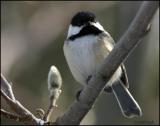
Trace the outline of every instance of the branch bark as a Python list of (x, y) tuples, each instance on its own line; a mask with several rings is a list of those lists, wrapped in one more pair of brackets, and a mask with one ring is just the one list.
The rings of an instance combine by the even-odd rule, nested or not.
[(83, 91), (81, 93), (78, 101), (75, 100), (69, 109), (60, 117), (56, 120), (56, 125), (64, 125), (69, 124), (73, 125), (78, 125), (91, 108), (97, 98), (105, 86), (107, 81), (108, 81), (113, 74), (121, 63), (126, 59), (129, 54), (138, 43), (139, 41), (146, 32), (148, 26), (152, 18), (158, 7), (159, 3), (158, 1), (146, 1), (144, 2), (143, 2), (136, 16), (128, 29), (120, 39), (113, 50), (112, 51), (100, 67), (97, 73), (94, 74), (88, 85), (84, 87)]
[(53, 111), (56, 106), (55, 105), (54, 106), (52, 102), (53, 100), (52, 101), (53, 97), (52, 95), (50, 98), (50, 104), (47, 110), (47, 111), (44, 116), (43, 120), (47, 122), (50, 120), (51, 115)]
[(1, 89), (5, 92), (7, 96), (13, 100), (15, 100), (15, 98), (13, 94), (11, 85), (10, 85), (2, 74), (1, 75)]
[[(32, 113), (28, 110), (17, 100), (16, 99), (14, 95), (11, 87), (7, 80), (4, 78), (2, 74), (1, 73), (1, 95), (10, 107), (17, 115), (18, 118), (19, 119), (15, 121), (20, 121), (24, 123), (25, 124), (36, 125), (40, 125), (44, 123), (44, 121), (35, 117)], [(17, 119), (15, 116), (14, 118), (14, 115), (10, 113), (6, 113), (4, 112), (6, 111), (1, 111), (1, 115), (5, 116), (6, 115), (7, 117), (12, 117), (9, 119)], [(2, 81), (3, 79), (6, 81)], [(3, 88), (2, 86), (3, 83)], [(8, 115), (10, 114), (10, 116)]]

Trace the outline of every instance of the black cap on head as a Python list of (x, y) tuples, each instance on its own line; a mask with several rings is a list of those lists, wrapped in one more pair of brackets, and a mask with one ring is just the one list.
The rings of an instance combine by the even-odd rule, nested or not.
[(88, 23), (89, 22), (95, 22), (96, 20), (95, 21), (96, 18), (94, 14), (90, 12), (86, 11), (82, 11), (80, 12), (79, 12), (73, 16), (72, 21), (71, 19), (71, 24), (74, 26), (81, 26)]

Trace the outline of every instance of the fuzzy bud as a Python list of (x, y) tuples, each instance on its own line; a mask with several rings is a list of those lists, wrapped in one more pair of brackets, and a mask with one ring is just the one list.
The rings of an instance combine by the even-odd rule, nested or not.
[(48, 74), (48, 90), (50, 91), (50, 95), (56, 97), (57, 97), (57, 94), (58, 96), (61, 91), (60, 89), (62, 85), (62, 79), (60, 73), (56, 67), (55, 66), (51, 66), (50, 69), (49, 73)]

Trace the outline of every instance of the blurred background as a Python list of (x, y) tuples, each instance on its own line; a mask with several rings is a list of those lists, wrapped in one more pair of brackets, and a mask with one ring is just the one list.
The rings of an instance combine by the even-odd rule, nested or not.
[[(49, 69), (51, 65), (55, 65), (60, 70), (63, 80), (62, 93), (58, 101), (58, 106), (52, 116), (52, 120), (54, 120), (65, 112), (75, 99), (76, 92), (81, 88), (81, 85), (76, 82), (72, 76), (70, 71), (66, 63), (63, 51), (63, 44), (65, 39), (66, 39), (68, 27), (71, 19), (74, 14), (79, 11), (86, 10), (91, 11), (96, 14), (99, 21), (112, 36), (116, 42), (121, 37), (132, 21), (140, 6), (141, 2), (98, 2), (94, 1), (86, 2), (70, 2), (64, 1), (58, 2), (48, 1), (26, 1), (20, 2), (3, 1), (1, 4), (1, 71), (8, 80), (13, 83), (13, 90), (18, 100), (33, 113), (36, 114), (36, 109), (39, 108), (47, 109), (49, 102), (49, 94), (46, 81)], [(130, 85), (130, 91), (133, 95), (141, 107), (142, 108), (143, 116), (138, 118), (128, 119), (123, 117), (117, 102), (112, 94), (108, 94), (102, 93), (91, 110), (85, 117), (81, 123), (86, 125), (107, 124), (138, 125), (159, 124), (159, 11), (158, 9), (152, 21), (152, 26), (151, 30), (147, 36), (145, 36), (141, 43), (134, 49), (125, 62)], [(6, 119), (2, 117), (1, 120), (1, 124), (21, 124), (14, 121)], [(1, 106), (7, 110), (10, 110), (2, 98), (1, 101)]]

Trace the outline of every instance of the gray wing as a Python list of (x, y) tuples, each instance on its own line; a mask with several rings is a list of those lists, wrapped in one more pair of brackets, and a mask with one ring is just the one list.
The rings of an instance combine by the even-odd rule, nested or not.
[[(122, 74), (120, 79), (123, 83), (125, 87), (126, 86), (128, 89), (129, 87), (128, 79), (125, 67), (123, 63), (122, 63), (121, 67), (122, 71)], [(114, 46), (115, 46), (115, 43), (113, 39), (109, 33), (107, 32), (105, 32), (107, 40)]]
[[(121, 83), (127, 88), (129, 88), (129, 84), (127, 75), (126, 70), (124, 64), (122, 64), (121, 67), (122, 70), (122, 74), (120, 78)], [(108, 93), (112, 93), (112, 88), (107, 86), (108, 87), (105, 87), (104, 91)], [(115, 83), (117, 83), (116, 81)], [(120, 83), (119, 81), (118, 83)]]
[[(126, 71), (124, 64), (121, 65), (122, 73), (122, 74), (120, 78), (121, 82), (123, 83), (125, 87), (129, 88), (129, 85)], [(104, 38), (104, 39), (108, 40), (105, 42), (111, 42), (109, 43), (113, 46), (115, 46), (115, 43), (113, 39), (109, 33), (105, 31), (106, 32), (102, 33), (102, 35)], [(112, 91), (111, 87), (106, 87), (104, 90), (107, 92), (112, 92)]]
[(102, 33), (102, 36), (114, 46), (115, 46), (115, 42), (113, 38), (112, 39), (111, 35), (106, 31)]
[[(126, 70), (124, 64), (121, 65), (122, 73), (122, 74), (120, 78), (121, 83), (127, 88), (129, 88), (129, 84), (127, 75)], [(104, 91), (108, 93), (112, 93), (112, 88), (107, 86), (108, 87), (105, 87)], [(117, 83), (116, 81), (115, 83)]]
[(129, 88), (129, 84), (127, 75), (126, 70), (124, 64), (121, 65), (122, 73), (121, 78), (120, 79), (123, 83), (125, 87)]

